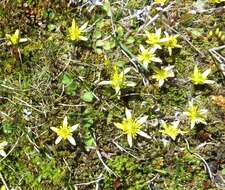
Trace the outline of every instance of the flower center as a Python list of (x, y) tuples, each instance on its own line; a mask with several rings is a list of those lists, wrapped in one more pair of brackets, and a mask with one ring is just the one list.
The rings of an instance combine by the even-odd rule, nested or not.
[(120, 75), (121, 74), (115, 73), (113, 76), (112, 82), (112, 86), (115, 90), (116, 87), (120, 87), (124, 84), (125, 80), (125, 77)]
[(159, 70), (158, 73), (159, 79), (162, 79), (163, 80), (168, 78), (168, 72), (164, 70)]
[(177, 44), (177, 42), (176, 38), (171, 37), (167, 43), (167, 46), (173, 48), (175, 48)]
[(134, 137), (140, 129), (141, 127), (141, 125), (136, 122), (131, 118), (132, 119), (124, 119), (122, 123), (122, 124), (124, 127), (124, 129), (123, 129), (126, 134), (129, 134), (133, 136)]
[(81, 30), (77, 27), (73, 27), (75, 28), (71, 28), (70, 31), (69, 30), (71, 40), (78, 40), (79, 39), (81, 34)]
[(202, 117), (197, 108), (198, 107), (193, 106), (190, 110), (189, 113), (189, 117), (190, 115), (191, 120), (196, 120), (194, 119), (201, 118)]
[(72, 136), (72, 134), (71, 130), (68, 126), (64, 126), (60, 128), (58, 132), (58, 136), (63, 137), (61, 138), (66, 139), (70, 136)]
[(155, 44), (159, 43), (160, 39), (160, 36), (155, 34), (152, 34), (148, 36), (147, 43), (151, 44)]
[(193, 77), (194, 81), (199, 84), (205, 83), (203, 82), (206, 80), (206, 76), (205, 78), (202, 74), (197, 73), (199, 74), (195, 74)]

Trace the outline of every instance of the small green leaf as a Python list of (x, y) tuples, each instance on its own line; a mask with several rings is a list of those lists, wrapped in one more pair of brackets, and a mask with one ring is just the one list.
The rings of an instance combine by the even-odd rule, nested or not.
[(6, 134), (11, 134), (15, 128), (16, 127), (12, 124), (14, 123), (10, 123), (6, 122), (8, 123), (3, 123), (2, 128), (3, 128), (3, 132)]
[(223, 168), (222, 171), (222, 175), (225, 175), (225, 168)]
[(94, 34), (94, 38), (98, 39), (102, 37), (102, 33), (100, 31), (96, 31)]
[(66, 73), (63, 75), (62, 82), (63, 84), (69, 86), (73, 81), (73, 80), (72, 76)]
[(94, 98), (93, 93), (89, 91), (86, 91), (81, 97), (82, 100), (86, 102), (92, 102)]
[(127, 44), (131, 44), (134, 43), (135, 40), (134, 37), (130, 36), (129, 38), (128, 36), (127, 43)]
[(103, 52), (101, 48), (96, 48), (95, 50), (97, 54), (102, 54)]
[(96, 47), (100, 47), (104, 45), (104, 41), (102, 40), (97, 40), (96, 43)]
[(105, 3), (103, 5), (103, 9), (106, 11), (107, 15), (107, 16), (111, 17), (112, 15), (110, 4), (109, 0), (105, 0)]
[(47, 28), (49, 29), (47, 30), (51, 32), (56, 29), (56, 25), (52, 24), (48, 24)]

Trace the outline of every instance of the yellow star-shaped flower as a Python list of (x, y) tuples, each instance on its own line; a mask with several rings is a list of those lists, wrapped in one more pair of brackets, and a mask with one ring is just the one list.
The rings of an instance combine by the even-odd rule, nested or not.
[(197, 123), (201, 123), (206, 125), (207, 124), (205, 120), (207, 111), (206, 109), (199, 109), (199, 107), (195, 105), (194, 104), (192, 99), (189, 103), (189, 107), (188, 107), (187, 111), (184, 112), (184, 115), (187, 115), (191, 122), (191, 130), (195, 125)]
[(170, 57), (172, 54), (172, 49), (177, 48), (181, 48), (182, 46), (178, 44), (177, 37), (180, 35), (171, 35), (171, 36), (167, 33), (165, 32), (166, 37), (160, 40), (161, 44), (163, 45), (168, 49)]
[(191, 76), (191, 82), (192, 80), (193, 84), (197, 85), (208, 84), (212, 84), (215, 82), (212, 80), (208, 80), (207, 77), (211, 71), (211, 69), (209, 69), (205, 70), (202, 74), (199, 70), (197, 66), (198, 65), (195, 65), (193, 73)]
[(57, 144), (63, 139), (67, 139), (72, 145), (76, 145), (75, 139), (73, 138), (72, 133), (73, 132), (78, 128), (79, 124), (73, 125), (71, 128), (68, 124), (67, 118), (66, 115), (63, 121), (63, 125), (58, 128), (54, 127), (51, 127), (51, 131), (52, 129), (58, 136), (55, 142), (55, 144)]
[(172, 123), (172, 125), (164, 123), (166, 122), (162, 120), (162, 124), (163, 130), (161, 130), (159, 131), (165, 135), (169, 136), (170, 137), (171, 137), (174, 141), (179, 134), (184, 134), (185, 132), (180, 130), (178, 127), (179, 123), (179, 121), (176, 121)]
[(79, 28), (77, 24), (76, 23), (75, 19), (72, 20), (72, 24), (71, 26), (68, 30), (68, 36), (71, 41), (77, 41), (81, 40), (86, 41), (87, 39), (86, 37), (82, 36), (82, 34), (87, 26), (88, 23), (87, 22), (84, 24)]
[(131, 148), (133, 143), (132, 140), (132, 138), (135, 138), (137, 134), (146, 138), (150, 139), (151, 137), (147, 134), (145, 132), (141, 131), (142, 126), (147, 120), (148, 116), (144, 116), (137, 119), (132, 118), (132, 115), (130, 110), (126, 108), (125, 110), (126, 118), (123, 119), (122, 123), (114, 123), (115, 126), (123, 131), (127, 136), (128, 143)]
[(120, 90), (126, 87), (132, 87), (136, 86), (136, 83), (131, 81), (127, 81), (126, 76), (126, 75), (131, 69), (130, 67), (125, 69), (121, 72), (119, 72), (117, 67), (114, 67), (114, 72), (112, 76), (111, 75), (111, 80), (109, 81), (103, 81), (98, 84), (99, 85), (111, 85), (112, 87), (116, 92), (116, 94), (120, 95)]

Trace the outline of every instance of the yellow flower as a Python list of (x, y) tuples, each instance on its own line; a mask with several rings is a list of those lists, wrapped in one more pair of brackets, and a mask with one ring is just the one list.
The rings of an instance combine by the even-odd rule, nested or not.
[(161, 49), (160, 41), (161, 39), (161, 28), (160, 28), (158, 29), (157, 29), (155, 33), (151, 33), (147, 31), (145, 33), (147, 37), (146, 43), (147, 43), (152, 46), (157, 48)]
[(173, 125), (167, 124), (162, 120), (162, 127), (165, 129), (161, 130), (160, 131), (160, 132), (170, 137), (171, 137), (174, 141), (179, 134), (184, 134), (185, 132), (180, 130), (179, 128), (178, 130), (179, 121), (176, 121), (171, 124)]
[(4, 141), (0, 143), (0, 154), (1, 156), (6, 157), (7, 156), (5, 150), (4, 152), (4, 147), (7, 146), (8, 142), (7, 144), (7, 141)]
[(166, 2), (168, 0), (155, 0), (153, 1), (157, 4), (161, 4), (162, 7)]
[(10, 35), (11, 34), (6, 34), (5, 36), (8, 42), (7, 45), (17, 45), (22, 42), (26, 42), (28, 40), (25, 38), (21, 38), (20, 35), (20, 31), (17, 29), (14, 34)]
[(72, 20), (72, 24), (71, 26), (68, 30), (68, 35), (70, 40), (75, 41), (81, 40), (86, 41), (87, 39), (86, 37), (82, 36), (82, 32), (83, 33), (85, 28), (86, 28), (88, 23), (87, 22), (84, 24), (79, 28), (77, 24), (76, 23), (75, 19)]
[(199, 107), (194, 105), (193, 102), (193, 101), (192, 99), (189, 103), (189, 107), (185, 113), (184, 111), (184, 115), (187, 115), (189, 118), (191, 122), (191, 130), (195, 125), (197, 123), (202, 123), (206, 125), (207, 124), (205, 120), (207, 111), (206, 109), (199, 109)]
[(136, 83), (131, 81), (127, 81), (125, 76), (131, 69), (130, 67), (125, 69), (121, 72), (119, 73), (118, 69), (116, 66), (114, 69), (114, 72), (112, 76), (110, 81), (103, 81), (98, 84), (99, 85), (111, 85), (112, 87), (116, 92), (116, 94), (120, 94), (120, 90), (123, 88), (128, 87), (126, 86), (131, 87), (137, 86), (136, 85)]
[(154, 69), (155, 74), (152, 76), (152, 78), (157, 80), (159, 83), (159, 87), (161, 87), (164, 83), (165, 80), (170, 77), (174, 77), (174, 72), (172, 70), (174, 66), (169, 66), (165, 67), (161, 69)]
[(192, 82), (196, 85), (207, 84), (212, 84), (215, 82), (212, 80), (208, 80), (207, 77), (211, 71), (211, 69), (208, 69), (202, 73), (199, 71), (197, 65), (195, 65), (193, 73), (191, 77)]
[(156, 49), (157, 48), (145, 49), (143, 45), (140, 45), (140, 47), (141, 53), (137, 56), (138, 60), (142, 63), (143, 68), (147, 70), (148, 68), (148, 64), (151, 62), (157, 62), (161, 63), (163, 61), (160, 58), (156, 57), (155, 53)]
[(72, 133), (73, 132), (78, 128), (79, 124), (74, 125), (71, 127), (69, 126), (67, 120), (67, 118), (66, 115), (63, 121), (63, 125), (58, 128), (52, 127), (51, 126), (51, 130), (52, 130), (57, 133), (58, 136), (55, 142), (55, 144), (58, 144), (63, 138), (64, 140), (67, 139), (72, 145), (76, 145), (75, 139), (73, 138)]
[(168, 49), (170, 57), (172, 54), (172, 49), (177, 48), (181, 48), (182, 46), (178, 44), (177, 39), (177, 37), (180, 35), (173, 35), (169, 36), (169, 34), (165, 32), (166, 37), (160, 40), (160, 41), (162, 44), (163, 45)]
[(225, 2), (225, 0), (209, 0), (210, 3), (217, 4), (224, 2)]
[(137, 134), (146, 138), (150, 139), (151, 137), (147, 134), (139, 129), (143, 128), (142, 127), (142, 126), (146, 121), (148, 117), (149, 116), (144, 116), (136, 119), (132, 118), (132, 115), (130, 110), (126, 108), (125, 110), (126, 118), (123, 119), (122, 123), (114, 123), (115, 126), (123, 131), (127, 136), (128, 143), (131, 148), (132, 146), (132, 138), (136, 137)]
[(0, 189), (1, 190), (6, 190), (5, 186), (3, 184)]

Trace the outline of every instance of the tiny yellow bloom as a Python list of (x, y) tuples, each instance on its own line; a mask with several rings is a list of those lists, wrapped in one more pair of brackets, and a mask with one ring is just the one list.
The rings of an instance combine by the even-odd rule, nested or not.
[(68, 35), (70, 40), (72, 41), (76, 41), (81, 40), (86, 41), (87, 39), (86, 37), (82, 36), (82, 34), (87, 26), (88, 23), (87, 22), (84, 24), (79, 28), (77, 24), (76, 23), (75, 19), (72, 20), (72, 24), (71, 26), (68, 30)]
[(162, 7), (166, 2), (168, 0), (154, 0), (154, 3), (159, 4), (161, 4)]
[(99, 85), (111, 85), (112, 87), (116, 92), (116, 94), (120, 94), (120, 90), (127, 87), (132, 87), (136, 86), (136, 83), (131, 81), (127, 81), (126, 79), (126, 75), (131, 69), (130, 67), (125, 69), (121, 72), (119, 73), (118, 69), (116, 66), (114, 69), (114, 72), (112, 76), (111, 75), (111, 80), (109, 81), (103, 81), (98, 84)]
[(207, 124), (205, 120), (207, 111), (206, 109), (199, 109), (199, 107), (193, 104), (193, 100), (189, 101), (189, 107), (185, 113), (184, 111), (184, 115), (187, 115), (189, 118), (191, 122), (191, 130), (195, 125), (197, 123), (202, 123), (206, 125)]
[(78, 128), (79, 124), (73, 125), (71, 128), (68, 124), (67, 117), (65, 116), (63, 121), (63, 125), (58, 128), (54, 127), (51, 127), (51, 131), (52, 130), (57, 133), (58, 136), (55, 142), (55, 144), (58, 144), (63, 138), (64, 140), (67, 139), (72, 145), (76, 145), (75, 139), (73, 138), (72, 133), (73, 132)]
[(176, 121), (171, 124), (173, 125), (167, 124), (162, 120), (162, 127), (165, 129), (161, 130), (160, 131), (160, 132), (170, 137), (171, 137), (174, 141), (179, 134), (184, 134), (185, 132), (180, 130), (178, 127), (179, 123), (179, 121)]
[(158, 29), (157, 29), (155, 33), (151, 33), (147, 31), (145, 33), (147, 37), (146, 43), (148, 43), (150, 45), (159, 49), (161, 49), (160, 41), (161, 39), (161, 28), (160, 28)]
[(7, 42), (8, 40), (7, 45), (14, 45), (15, 46), (22, 42), (26, 42), (27, 40), (27, 38), (21, 38), (20, 35), (20, 31), (17, 29), (14, 34), (10, 35), (11, 34), (7, 34), (5, 35)]
[(161, 63), (163, 61), (160, 58), (156, 57), (155, 53), (156, 49), (157, 48), (145, 49), (143, 45), (140, 45), (140, 48), (141, 52), (137, 57), (138, 59), (141, 63), (143, 67), (143, 68), (147, 70), (148, 68), (148, 64), (151, 62), (157, 62)]
[(146, 116), (140, 117), (136, 119), (132, 118), (132, 115), (130, 110), (126, 108), (125, 110), (126, 118), (123, 119), (122, 123), (114, 123), (115, 126), (123, 131), (127, 136), (128, 143), (131, 148), (132, 146), (132, 138), (135, 138), (137, 134), (146, 138), (150, 139), (151, 137), (147, 134), (144, 132), (139, 129), (141, 129), (143, 124), (147, 121), (148, 116)]
[(3, 184), (0, 189), (1, 190), (6, 190), (5, 186)]
[(4, 147), (8, 145), (7, 141), (4, 141), (0, 143), (0, 155), (4, 157), (6, 157), (7, 156), (5, 150), (4, 152)]
[(10, 35), (11, 34), (6, 34), (6, 39), (7, 39), (9, 44), (12, 45), (10, 44), (14, 45), (18, 45), (20, 40), (20, 31), (17, 29), (14, 34)]
[(209, 0), (210, 3), (214, 4), (218, 4), (224, 2), (225, 2), (225, 0)]
[(177, 48), (181, 48), (182, 46), (178, 44), (177, 39), (177, 37), (180, 35), (173, 35), (169, 36), (169, 34), (165, 32), (166, 37), (160, 40), (161, 44), (163, 45), (168, 49), (170, 57), (172, 54), (172, 49)]
[(174, 77), (174, 73), (172, 69), (175, 67), (173, 66), (168, 66), (166, 67), (165, 67), (161, 69), (154, 69), (155, 74), (152, 77), (152, 78), (157, 80), (159, 83), (159, 87), (161, 87), (164, 83), (165, 80), (167, 80), (167, 78), (172, 77)]
[(199, 71), (197, 65), (195, 65), (193, 73), (191, 77), (191, 82), (192, 80), (193, 84), (197, 85), (206, 84), (212, 84), (215, 82), (212, 80), (208, 80), (207, 77), (211, 71), (211, 69), (208, 69), (202, 73)]

